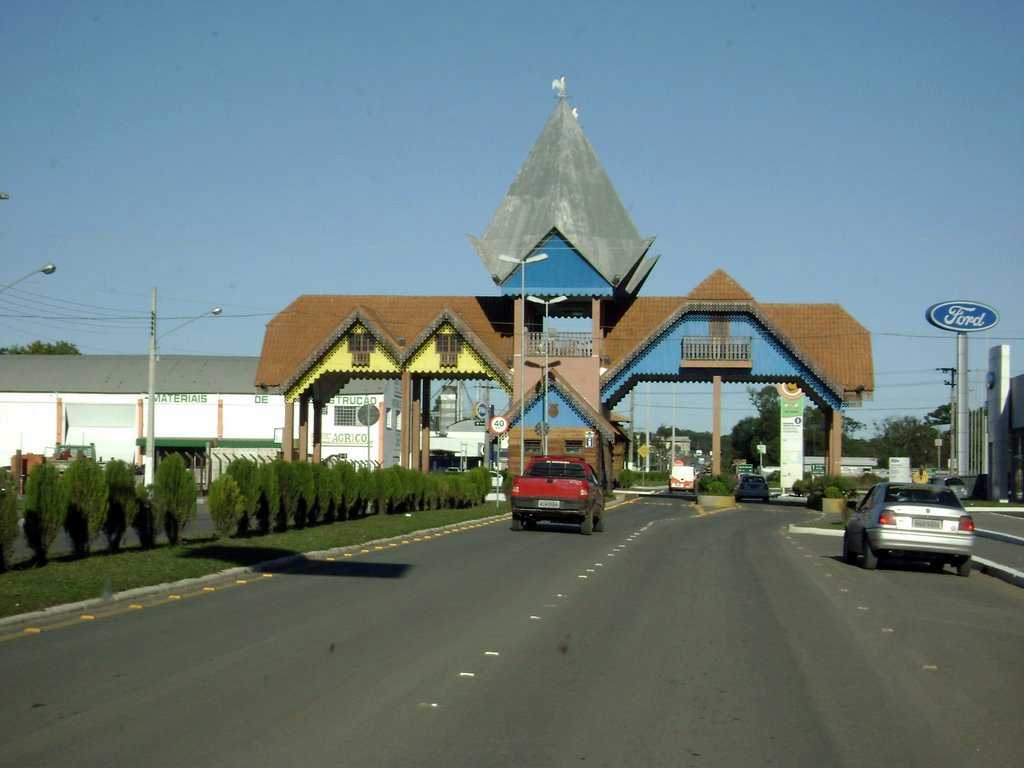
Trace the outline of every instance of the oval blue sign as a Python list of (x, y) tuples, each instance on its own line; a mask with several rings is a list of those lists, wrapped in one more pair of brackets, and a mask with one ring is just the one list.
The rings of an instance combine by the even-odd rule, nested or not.
[(926, 312), (926, 320), (932, 325), (943, 330), (959, 332), (974, 332), (986, 330), (995, 326), (999, 321), (999, 313), (993, 308), (980, 302), (962, 301), (948, 301), (935, 304), (929, 307)]

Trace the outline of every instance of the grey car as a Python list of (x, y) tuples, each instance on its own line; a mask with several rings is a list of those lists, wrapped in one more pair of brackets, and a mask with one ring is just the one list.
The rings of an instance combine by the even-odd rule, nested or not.
[(759, 475), (745, 474), (740, 477), (740, 480), (735, 490), (734, 497), (737, 502), (743, 499), (751, 499), (760, 501), (764, 503), (769, 503), (770, 492), (765, 478)]
[(843, 560), (853, 565), (860, 556), (864, 569), (874, 570), (887, 559), (927, 560), (934, 570), (941, 571), (947, 563), (953, 566), (962, 577), (970, 575), (974, 539), (974, 521), (964, 509), (954, 492), (943, 486), (894, 483), (875, 484), (856, 508), (846, 525), (843, 540)]

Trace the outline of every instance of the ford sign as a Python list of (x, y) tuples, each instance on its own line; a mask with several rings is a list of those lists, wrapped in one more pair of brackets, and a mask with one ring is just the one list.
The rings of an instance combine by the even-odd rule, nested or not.
[(942, 330), (960, 332), (973, 332), (987, 330), (995, 326), (999, 320), (999, 314), (994, 308), (982, 303), (971, 301), (948, 301), (931, 305), (926, 312), (926, 319), (932, 325)]

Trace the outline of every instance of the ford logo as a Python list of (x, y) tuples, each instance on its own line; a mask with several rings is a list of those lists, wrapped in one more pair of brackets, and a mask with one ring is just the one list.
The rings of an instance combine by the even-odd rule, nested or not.
[(986, 330), (995, 326), (999, 320), (999, 314), (995, 309), (983, 303), (971, 301), (948, 301), (931, 305), (926, 312), (926, 320), (932, 325), (943, 330), (961, 332), (973, 332)]

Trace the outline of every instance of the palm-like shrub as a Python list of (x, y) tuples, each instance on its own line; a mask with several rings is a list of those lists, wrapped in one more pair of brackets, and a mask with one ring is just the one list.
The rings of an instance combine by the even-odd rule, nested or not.
[(277, 462), (260, 464), (258, 471), (259, 497), (257, 509), (256, 522), (260, 533), (265, 534), (270, 532), (272, 521), (276, 521), (280, 504), (280, 491), (278, 483)]
[(98, 534), (105, 520), (107, 511), (107, 486), (103, 471), (95, 461), (84, 457), (72, 461), (62, 476), (67, 500), (67, 506), (64, 523), (64, 527), (72, 543), (75, 554), (81, 556), (88, 554), (91, 540)]
[(107, 540), (109, 552), (115, 553), (119, 551), (124, 534), (136, 513), (137, 501), (135, 476), (132, 467), (122, 460), (112, 460), (105, 466), (104, 477), (107, 488), (107, 514), (102, 526), (103, 532)]
[(153, 510), (152, 495), (150, 489), (143, 485), (135, 485), (135, 503), (134, 512), (130, 522), (138, 537), (142, 549), (152, 549), (156, 543), (157, 526), (156, 517)]
[(303, 528), (309, 520), (311, 510), (316, 498), (314, 475), (311, 463), (300, 462), (292, 465), (292, 475), (294, 482), (294, 488), (295, 500), (291, 508), (291, 513), (296, 528)]
[(273, 464), (276, 476), (279, 496), (276, 512), (274, 530), (283, 531), (287, 529), (288, 520), (294, 518), (298, 505), (300, 492), (298, 479), (295, 470), (297, 464), (277, 459)]
[(17, 479), (8, 471), (0, 468), (0, 573), (10, 568), (13, 554), (13, 546), (18, 533), (18, 516), (17, 505), (18, 495)]
[(65, 487), (56, 468), (51, 464), (36, 465), (30, 473), (26, 489), (24, 530), (28, 544), (33, 551), (37, 564), (42, 565), (47, 562), (48, 550), (59, 533), (64, 520), (67, 504)]
[(229, 536), (237, 531), (240, 518), (245, 514), (245, 498), (233, 477), (229, 474), (225, 473), (211, 484), (208, 499), (209, 509), (215, 530), (219, 536)]
[(243, 535), (257, 525), (258, 514), (260, 507), (260, 478), (259, 467), (254, 461), (243, 458), (239, 458), (232, 461), (227, 468), (226, 472), (235, 480), (243, 499), (243, 513), (238, 522), (238, 534)]
[(177, 545), (180, 535), (195, 516), (195, 504), (196, 498), (195, 483), (182, 458), (177, 454), (171, 454), (162, 461), (157, 470), (153, 490), (153, 507), (157, 520), (162, 523), (169, 542), (172, 546)]

